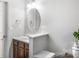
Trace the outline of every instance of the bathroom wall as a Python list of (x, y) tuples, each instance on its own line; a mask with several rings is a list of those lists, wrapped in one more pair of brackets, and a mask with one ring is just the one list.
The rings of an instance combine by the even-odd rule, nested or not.
[(26, 0), (1, 0), (3, 1), (7, 1), (8, 3), (8, 22), (9, 20), (8, 25), (9, 25), (8, 28), (8, 38), (6, 42), (7, 42), (6, 47), (5, 51), (6, 49), (5, 53), (5, 57), (9, 57), (9, 53), (11, 52), (10, 49), (12, 41), (12, 38), (15, 36), (20, 36), (24, 34), (24, 17), (25, 19), (24, 14), (25, 16), (24, 7), (24, 1)]
[(57, 54), (61, 54), (67, 51), (71, 53), (71, 48), (73, 45), (73, 39), (74, 41), (73, 32), (76, 31), (79, 27), (79, 0), (36, 0), (36, 2), (35, 2), (37, 6), (40, 6), (38, 7), (37, 7), (40, 13), (42, 22), (42, 26), (46, 26), (47, 27), (43, 28), (49, 32), (50, 39), (49, 40), (49, 46), (50, 50), (55, 52)]
[[(69, 52), (73, 44), (73, 39), (74, 39), (72, 34), (74, 33), (72, 32), (78, 29), (79, 16), (78, 18), (79, 14), (79, 11), (78, 13), (79, 7), (78, 8), (79, 2), (79, 0), (36, 0), (36, 5), (37, 3), (36, 7), (40, 13), (42, 22), (41, 25), (42, 23), (42, 27), (44, 27), (43, 29), (48, 31), (49, 33), (50, 38), (49, 41), (50, 41), (49, 44), (50, 42), (49, 47), (51, 51), (53, 51), (58, 54), (61, 53), (63, 53), (63, 51), (65, 48), (69, 50)], [(5, 46), (7, 46), (5, 54), (5, 57), (9, 57), (9, 49), (11, 44), (12, 38), (14, 35), (17, 36), (23, 35), (24, 31), (24, 0), (3, 0), (8, 2), (8, 8), (9, 10), (8, 11), (9, 28), (8, 32), (9, 30), (8, 36), (9, 36), (7, 41), (7, 45)], [(19, 29), (18, 27), (18, 23), (21, 22)], [(16, 22), (16, 18), (17, 20), (21, 20), (17, 23)]]

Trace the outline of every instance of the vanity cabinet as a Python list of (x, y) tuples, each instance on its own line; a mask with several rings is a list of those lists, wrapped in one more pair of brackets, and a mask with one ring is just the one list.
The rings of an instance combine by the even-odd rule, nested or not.
[(13, 57), (16, 58), (28, 58), (29, 56), (29, 44), (15, 39), (13, 39)]

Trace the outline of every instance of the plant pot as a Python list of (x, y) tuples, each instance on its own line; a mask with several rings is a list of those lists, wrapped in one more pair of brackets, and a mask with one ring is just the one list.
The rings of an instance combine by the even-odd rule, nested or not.
[(79, 48), (79, 40), (77, 41), (74, 42), (74, 47)]

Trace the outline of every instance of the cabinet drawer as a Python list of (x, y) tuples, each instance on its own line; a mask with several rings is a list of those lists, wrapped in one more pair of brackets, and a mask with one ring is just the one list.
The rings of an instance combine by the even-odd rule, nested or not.
[(18, 41), (14, 39), (13, 38), (13, 43), (14, 45), (18, 45)]
[(19, 40), (18, 46), (22, 48), (24, 48), (25, 43), (20, 41)]

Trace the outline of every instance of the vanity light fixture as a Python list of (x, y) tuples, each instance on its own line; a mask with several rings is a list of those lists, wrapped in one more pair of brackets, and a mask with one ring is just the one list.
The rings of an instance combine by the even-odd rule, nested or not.
[(30, 8), (35, 8), (36, 7), (35, 0), (31, 0), (27, 5), (27, 8), (32, 9)]
[(31, 0), (27, 2), (26, 8), (28, 9), (37, 8), (35, 9), (41, 10), (42, 8), (41, 3), (40, 5), (40, 1), (32, 0)]

